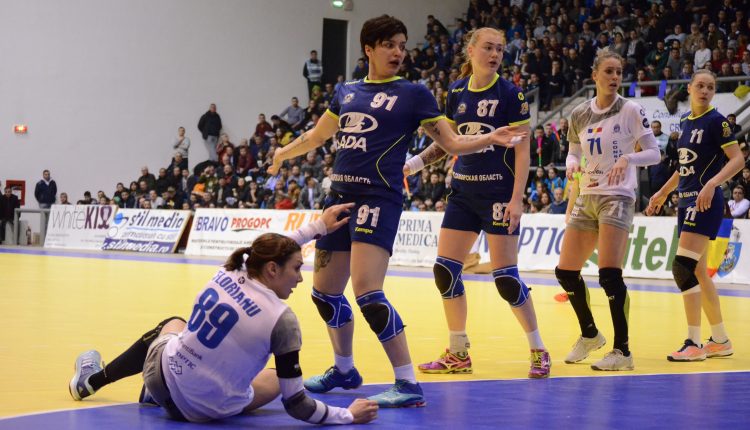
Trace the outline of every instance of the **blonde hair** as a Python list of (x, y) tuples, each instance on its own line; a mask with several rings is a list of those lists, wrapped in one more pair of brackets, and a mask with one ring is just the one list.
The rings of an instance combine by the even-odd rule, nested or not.
[(692, 84), (697, 76), (697, 75), (702, 74), (706, 74), (711, 76), (715, 82), (717, 77), (715, 73), (710, 70), (701, 68), (701, 69), (696, 70), (691, 77), (690, 82), (690, 84)]
[(504, 46), (506, 43), (505, 33), (500, 30), (488, 27), (484, 27), (478, 29), (469, 31), (464, 37), (464, 45), (462, 53), (463, 55), (464, 61), (461, 66), (460, 70), (459, 79), (467, 77), (473, 73), (473, 69), (471, 63), (471, 59), (469, 58), (468, 49), (469, 46), (474, 46), (478, 43), (479, 37), (483, 34), (489, 33), (493, 35), (497, 35), (501, 37)]
[(596, 71), (603, 62), (608, 59), (613, 58), (619, 61), (621, 65), (625, 62), (622, 56), (616, 52), (609, 49), (609, 47), (605, 47), (599, 51), (593, 61), (592, 70)]

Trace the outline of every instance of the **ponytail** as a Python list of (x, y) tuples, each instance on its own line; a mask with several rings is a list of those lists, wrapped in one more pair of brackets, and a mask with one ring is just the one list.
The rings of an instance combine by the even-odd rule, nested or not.
[(274, 262), (281, 266), (285, 264), (295, 252), (300, 252), (301, 248), (295, 241), (286, 236), (274, 233), (265, 233), (260, 236), (254, 241), (250, 247), (245, 247), (235, 250), (228, 258), (223, 267), (229, 271), (235, 271), (245, 269), (250, 277), (256, 278), (261, 275), (264, 265), (269, 262)]
[(229, 271), (234, 271), (242, 269), (243, 263), (250, 258), (252, 251), (252, 247), (246, 247), (244, 248), (240, 248), (234, 251), (228, 258), (224, 265), (224, 268)]

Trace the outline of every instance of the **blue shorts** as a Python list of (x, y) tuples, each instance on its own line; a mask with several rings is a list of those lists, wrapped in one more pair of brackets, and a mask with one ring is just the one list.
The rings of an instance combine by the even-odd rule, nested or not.
[[(402, 211), (402, 206), (391, 198), (372, 195), (362, 195), (342, 194), (332, 190), (325, 200), (324, 209), (337, 204), (354, 202), (355, 206), (350, 211), (350, 219), (348, 225), (316, 241), (316, 249), (331, 251), (351, 251), (351, 243), (355, 241), (376, 245), (388, 251), (392, 255), (393, 247), (399, 224)], [(346, 217), (343, 213), (340, 218)]]
[[(449, 195), (444, 217), (441, 227), (451, 229), (478, 233), (483, 230), (488, 234), (509, 235), (508, 230), (509, 223), (503, 221), (504, 210), (507, 206), (510, 199), (502, 196), (494, 196), (483, 194), (463, 193), (454, 189)], [(510, 235), (518, 235), (518, 228)]]
[(688, 207), (679, 207), (677, 216), (678, 238), (682, 231), (694, 233), (706, 236), (711, 240), (715, 239), (717, 235), (723, 219), (724, 209), (724, 199), (721, 190), (717, 190), (714, 194), (710, 208), (706, 211), (698, 213), (694, 202)]

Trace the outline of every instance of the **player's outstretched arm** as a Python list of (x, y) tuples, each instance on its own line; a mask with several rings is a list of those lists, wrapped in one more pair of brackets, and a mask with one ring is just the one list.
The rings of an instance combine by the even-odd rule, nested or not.
[(422, 170), (426, 166), (430, 165), (444, 158), (448, 154), (436, 143), (434, 142), (420, 153), (406, 161), (403, 167), (403, 172), (405, 176), (408, 176), (416, 173)]
[(428, 135), (445, 151), (451, 154), (457, 155), (470, 154), (491, 145), (497, 145), (511, 148), (523, 139), (528, 138), (528, 135), (522, 126), (511, 126), (501, 127), (491, 133), (480, 135), (457, 135), (452, 129), (448, 121), (444, 119), (423, 124), (423, 127)]
[(330, 138), (335, 134), (338, 129), (338, 121), (329, 114), (323, 114), (314, 128), (302, 134), (292, 142), (285, 146), (276, 150), (273, 159), (273, 163), (268, 169), (268, 173), (272, 175), (276, 175), (281, 165), (285, 160), (306, 154), (308, 152), (321, 146)]

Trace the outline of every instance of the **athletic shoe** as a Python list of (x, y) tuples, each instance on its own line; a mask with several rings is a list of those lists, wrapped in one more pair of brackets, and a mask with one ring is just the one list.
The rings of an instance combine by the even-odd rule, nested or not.
[(417, 383), (411, 383), (405, 380), (397, 379), (392, 387), (382, 393), (367, 398), (376, 402), (380, 408), (422, 407), (426, 404), (421, 386)]
[(599, 361), (591, 365), (592, 370), (609, 371), (614, 371), (633, 370), (634, 368), (632, 354), (626, 357), (619, 349), (614, 349), (608, 353)]
[(322, 375), (314, 376), (304, 381), (304, 385), (307, 390), (314, 393), (324, 393), (338, 387), (347, 390), (356, 389), (362, 385), (363, 380), (356, 368), (353, 368), (345, 374), (341, 373), (336, 366), (332, 366)]
[(572, 350), (566, 357), (564, 361), (569, 364), (579, 362), (587, 358), (591, 352), (598, 350), (606, 344), (606, 339), (599, 331), (594, 338), (588, 338), (581, 336), (574, 345)]
[(728, 340), (723, 343), (719, 343), (715, 341), (710, 337), (704, 346), (704, 350), (707, 358), (722, 357), (729, 356), (733, 354), (733, 350), (732, 345), (730, 340)]
[(449, 349), (446, 349), (437, 360), (430, 362), (418, 365), (418, 369), (423, 373), (432, 374), (450, 374), (461, 373), (468, 374), (473, 373), (472, 364), (471, 360), (468, 354), (462, 360), (458, 355), (451, 353)]
[(531, 366), (528, 375), (529, 378), (539, 379), (548, 377), (550, 372), (551, 362), (548, 351), (541, 349), (531, 349)]
[(706, 352), (702, 346), (696, 345), (691, 339), (686, 339), (683, 345), (679, 350), (672, 353), (667, 356), (667, 360), (674, 362), (703, 361), (707, 358)]
[(74, 400), (79, 401), (95, 393), (95, 391), (88, 382), (90, 376), (102, 370), (101, 357), (99, 351), (91, 350), (80, 354), (77, 358), (75, 364), (75, 374), (71, 380), (69, 386), (69, 391)]

